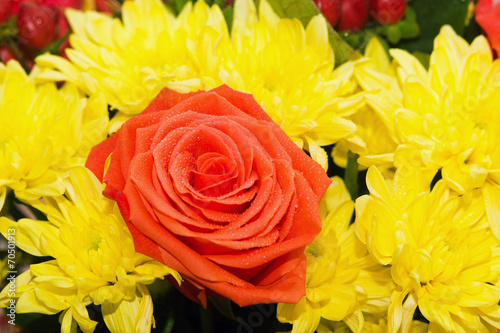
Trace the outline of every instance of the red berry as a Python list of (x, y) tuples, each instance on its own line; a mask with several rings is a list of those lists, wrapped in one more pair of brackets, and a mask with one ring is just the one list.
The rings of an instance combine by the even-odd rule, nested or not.
[(4, 44), (0, 46), (0, 61), (4, 63), (6, 63), (10, 60), (13, 59), (17, 60), (17, 58), (13, 51), (6, 45)]
[(368, 4), (363, 0), (341, 0), (341, 11), (340, 20), (336, 28), (337, 31), (349, 30), (358, 31), (362, 29), (366, 24), (368, 20)]
[(106, 0), (96, 0), (96, 9), (99, 11), (107, 13), (112, 13), (113, 11), (108, 1)]
[[(11, 15), (17, 15), (17, 14), (22, 3), (25, 2), (30, 1), (28, 0), (10, 0), (10, 3)], [(37, 0), (32, 0), (32, 1), (36, 2), (40, 2)]]
[(327, 20), (332, 26), (335, 26), (338, 22), (340, 18), (341, 4), (341, 0), (315, 0), (315, 2), (321, 12)]
[(56, 27), (58, 19), (58, 12), (57, 8), (51, 6), (33, 3), (23, 3), (19, 9), (17, 19), (17, 25), (20, 42), (27, 47), (39, 50), (43, 49), (51, 42), (55, 40), (56, 36)]
[(374, 20), (381, 24), (393, 24), (399, 21), (404, 15), (406, 6), (404, 0), (372, 0), (370, 14)]
[(11, 15), (12, 13), (12, 5), (11, 0), (0, 0), (0, 24), (7, 20)]
[(82, 7), (82, 0), (41, 0), (40, 3), (58, 8), (66, 8), (81, 9)]

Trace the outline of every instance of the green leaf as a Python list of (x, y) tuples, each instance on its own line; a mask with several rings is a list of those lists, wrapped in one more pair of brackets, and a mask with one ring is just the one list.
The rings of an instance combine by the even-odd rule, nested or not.
[[(378, 30), (380, 34), (386, 37), (391, 44), (395, 44), (399, 43), (401, 39), (408, 39), (418, 37), (420, 34), (420, 28), (417, 22), (416, 18), (416, 14), (414, 10), (411, 6), (407, 5), (403, 18), (397, 22), (393, 24), (382, 25)], [(375, 28), (375, 33), (377, 30)]]
[(367, 44), (371, 37), (375, 37), (376, 33), (370, 29), (366, 29), (360, 32), (348, 31), (344, 31), (343, 34), (343, 38), (350, 46), (352, 48), (356, 50), (364, 50)]
[(472, 43), (473, 40), (482, 33), (481, 28), (478, 24), (476, 20), (472, 17), (469, 22), (467, 23), (469, 23), (464, 30), (462, 36), (468, 43)]
[(344, 41), (330, 25), (328, 25), (329, 41), (333, 49), (335, 56), (335, 66), (337, 67), (342, 64), (348, 61), (351, 57), (356, 56), (361, 56), (361, 54), (352, 48), (348, 43)]
[(411, 0), (411, 7), (415, 10), (417, 17), (417, 21), (421, 29), (421, 33), (419, 37), (414, 39), (401, 41), (398, 47), (412, 52), (417, 50), (428, 53), (432, 52), (434, 39), (439, 32), (442, 26), (447, 24), (451, 25), (456, 32), (460, 35), (464, 32), (465, 20), (467, 13), (470, 0)]
[(388, 41), (392, 44), (396, 44), (397, 43), (401, 40), (402, 36), (401, 30), (400, 29), (398, 25), (389, 25), (387, 26), (386, 27), (385, 32), (387, 36)]
[(184, 7), (190, 0), (174, 0), (175, 8), (177, 13), (180, 13)]
[[(321, 13), (318, 8), (312, 0), (268, 0), (271, 6), (278, 16), (285, 18), (296, 18), (300, 20), (304, 26), (307, 26), (312, 17), (313, 17)], [(335, 54), (335, 65), (337, 66), (345, 62), (353, 55), (357, 52), (337, 34), (335, 30), (329, 25), (328, 26), (329, 40)]]
[(71, 33), (70, 29), (68, 29), (65, 34), (65, 35), (58, 39), (52, 42), (43, 50), (38, 53), (41, 54), (42, 54), (46, 52), (49, 52), (56, 55), (59, 55), (59, 48), (68, 38)]
[(403, 19), (399, 20), (397, 24), (400, 30), (402, 39), (406, 39), (418, 37), (420, 33), (420, 27), (417, 22), (416, 18), (416, 14), (414, 9), (407, 4)]
[(16, 23), (16, 18), (13, 16), (7, 20), (0, 25), (0, 42), (8, 41), (9, 40), (13, 39), (18, 35), (18, 31)]
[(231, 306), (231, 301), (227, 300), (224, 300), (211, 297), (207, 297), (208, 299), (220, 313), (229, 318), (236, 321), (236, 317), (233, 311), (232, 304)]
[(234, 12), (234, 8), (231, 6), (226, 6), (222, 11), (223, 14), (228, 28), (228, 31), (231, 31), (232, 29), (233, 16)]
[(224, 8), (226, 5), (226, 0), (213, 0), (213, 4), (217, 5), (222, 8)]
[(344, 174), (344, 182), (348, 191), (349, 191), (352, 200), (357, 200), (359, 192), (358, 175), (358, 165), (357, 160), (360, 156), (349, 151), (348, 156), (346, 168)]
[(430, 58), (430, 54), (419, 51), (414, 51), (412, 54), (418, 59), (423, 66), (427, 69), (429, 68)]
[(408, 39), (417, 37), (420, 33), (420, 28), (417, 22), (415, 21), (400, 21), (401, 23), (397, 22), (403, 39)]

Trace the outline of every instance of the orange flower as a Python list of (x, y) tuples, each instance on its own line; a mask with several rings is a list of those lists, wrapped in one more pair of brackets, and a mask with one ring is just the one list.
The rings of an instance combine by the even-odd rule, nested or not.
[(488, 38), (493, 49), (495, 49), (497, 53), (500, 53), (500, 1), (496, 0), (480, 0), (476, 6), (474, 12), (478, 23), (485, 32)]
[[(184, 94), (164, 89), (143, 113), (127, 121), (117, 133), (93, 149), (87, 162), (87, 167), (106, 183), (104, 195), (117, 201), (122, 214), (132, 233), (137, 251), (155, 259), (178, 271), (184, 279), (180, 289), (192, 299), (206, 305), (206, 293), (229, 299), (241, 306), (262, 303), (297, 303), (305, 294), (306, 259), (304, 249), (322, 229), (318, 203), (331, 181), (324, 172), (321, 166), (305, 154), (271, 119), (250, 95), (235, 91), (225, 85), (210, 91)], [(112, 151), (108, 170), (104, 172), (106, 161)]]

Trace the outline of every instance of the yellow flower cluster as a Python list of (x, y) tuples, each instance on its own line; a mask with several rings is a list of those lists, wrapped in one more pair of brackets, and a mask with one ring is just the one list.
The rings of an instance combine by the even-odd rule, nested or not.
[(70, 167), (83, 164), (91, 148), (105, 138), (108, 119), (107, 106), (103, 95), (98, 93), (87, 99), (74, 84), (68, 83), (58, 89), (55, 83), (34, 84), (34, 78), (39, 69), (35, 68), (28, 77), (18, 62), (12, 60), (6, 64), (0, 63), (0, 133), (0, 210), (3, 205), (8, 189), (14, 190), (16, 197), (26, 202), (36, 200), (42, 196), (60, 195), (64, 193), (64, 180)]
[[(387, 333), (388, 329), (387, 315), (383, 314), (374, 314), (364, 313), (364, 325), (361, 332), (366, 333)], [(353, 332), (345, 322), (320, 322), (320, 325), (318, 326), (317, 333), (351, 333)], [(408, 333), (425, 333), (429, 332), (429, 326), (428, 324), (418, 320), (414, 320), (411, 329)]]
[[(393, 154), (397, 146), (397, 140), (392, 127), (386, 123), (393, 123), (388, 119), (384, 118), (374, 109), (367, 103), (357, 112), (347, 118), (356, 124), (357, 129), (355, 133), (347, 137), (336, 145), (332, 153), (333, 159), (337, 165), (345, 167), (348, 150), (362, 156), (357, 160), (361, 168), (366, 168), (371, 165), (375, 164), (382, 168), (387, 169), (393, 168)], [(402, 95), (398, 90), (395, 68), (395, 63), (390, 63), (389, 58), (384, 48), (377, 38), (372, 38), (368, 43), (365, 50), (364, 57), (355, 63), (354, 76), (361, 87), (371, 96), (381, 93), (381, 83), (378, 85), (373, 82), (380, 77), (384, 77), (383, 87), (391, 92), (388, 94), (395, 94)], [(384, 101), (390, 101), (389, 98)]]
[(407, 51), (395, 49), (389, 50), (392, 62), (378, 41), (373, 39), (366, 48), (365, 58), (357, 62), (354, 76), (366, 92), (367, 106), (350, 118), (358, 126), (358, 134), (367, 144), (362, 150), (347, 139), (336, 147), (334, 158), (342, 164), (346, 150), (353, 150), (361, 156), (358, 160), (361, 166), (368, 167), (367, 184), (370, 194), (357, 198), (355, 229), (358, 236), (378, 263), (390, 266), (392, 280), (396, 285), (392, 292), (386, 320), (382, 318), (387, 332), (409, 332), (421, 329), (422, 325), (412, 320), (416, 309), (429, 321), (428, 332), (496, 332), (500, 327), (500, 241), (500, 139), (498, 135), (500, 128), (500, 61), (492, 59), (491, 51), (485, 37), (477, 37), (470, 45), (445, 25), (435, 40), (428, 70)]
[(355, 207), (344, 184), (340, 178), (334, 176), (332, 184), (323, 197), (322, 206), (323, 229), (311, 244), (306, 247), (307, 264), (306, 281), (306, 295), (296, 304), (278, 304), (277, 315), (279, 321), (293, 323), (293, 333), (313, 333), (319, 326), (323, 328), (337, 324), (332, 322), (343, 321), (354, 332), (362, 332), (365, 326), (364, 315), (380, 315), (387, 311), (391, 292), (395, 287), (390, 277), (390, 270), (371, 258), (365, 246), (357, 238), (354, 231), (354, 226), (349, 224)]
[[(385, 142), (385, 150), (378, 144), (361, 153), (360, 163), (366, 166), (394, 162), (394, 166), (413, 165), (425, 169), (426, 178), (432, 179), (436, 171), (440, 170), (443, 178), (448, 186), (459, 194), (468, 195), (477, 188), (481, 189), (489, 223), (496, 237), (500, 239), (500, 123), (500, 60), (493, 61), (490, 46), (483, 36), (477, 37), (470, 45), (460, 37), (448, 26), (444, 26), (434, 42), (434, 50), (431, 55), (429, 69), (425, 69), (417, 59), (406, 51), (395, 49), (389, 51), (394, 60), (391, 65), (383, 48), (372, 45), (369, 49), (368, 60), (359, 63), (355, 71), (355, 75), (360, 85), (367, 91), (366, 100), (383, 124), (388, 136), (378, 136), (379, 132), (372, 132)], [(379, 141), (372, 135), (370, 142)]]
[(379, 263), (391, 266), (392, 279), (397, 285), (392, 294), (388, 314), (388, 332), (408, 332), (411, 327), (414, 312), (418, 306), (421, 312), (430, 322), (430, 331), (458, 332), (488, 332), (500, 327), (500, 307), (498, 303), (500, 296), (500, 244), (488, 226), (484, 204), (478, 191), (474, 191), (471, 198), (460, 196), (449, 188), (444, 180), (438, 181), (432, 190), (428, 189), (419, 168), (403, 167), (398, 169), (389, 186), (375, 166), (368, 169), (367, 182), (371, 193), (356, 199), (356, 233)]
[(74, 33), (70, 38), (72, 49), (66, 50), (69, 60), (50, 55), (39, 56), (35, 62), (45, 68), (36, 78), (42, 81), (65, 81), (74, 83), (90, 96), (103, 91), (109, 103), (121, 112), (112, 120), (111, 132), (116, 130), (125, 119), (142, 111), (163, 87), (183, 92), (212, 89), (225, 83), (236, 90), (252, 94), (275, 122), (300, 146), (309, 150), (313, 158), (327, 168), (327, 155), (320, 146), (332, 144), (354, 133), (357, 126), (344, 118), (357, 110), (364, 102), (353, 77), (353, 63), (348, 63), (334, 70), (334, 54), (328, 40), (327, 23), (322, 16), (313, 17), (306, 29), (297, 19), (280, 19), (266, 1), (260, 1), (258, 13), (252, 0), (239, 0), (235, 2), (232, 30), (230, 34), (219, 6), (210, 7), (204, 2), (188, 3), (177, 18), (158, 0), (139, 0), (124, 2), (121, 21), (99, 13), (68, 10), (67, 15)]
[[(16, 313), (34, 312), (48, 314), (55, 314), (62, 311), (60, 318), (62, 333), (76, 332), (76, 323), (83, 332), (93, 332), (97, 323), (90, 318), (86, 306), (92, 303), (100, 305), (105, 323), (111, 332), (149, 332), (154, 321), (152, 300), (146, 285), (158, 278), (162, 279), (166, 275), (171, 274), (180, 284), (180, 277), (178, 273), (150, 258), (135, 252), (133, 239), (114, 202), (102, 196), (102, 184), (84, 167), (75, 167), (69, 171), (69, 176), (65, 183), (66, 192), (64, 196), (43, 198), (45, 203), (39, 203), (34, 206), (46, 213), (50, 221), (39, 221), (24, 219), (14, 222), (4, 217), (0, 217), (0, 231), (5, 237), (10, 229), (15, 229), (16, 245), (28, 253), (38, 256), (49, 256), (55, 259), (32, 265), (29, 270), (16, 277)], [(0, 307), (6, 307), (11, 303), (8, 286), (0, 294)]]

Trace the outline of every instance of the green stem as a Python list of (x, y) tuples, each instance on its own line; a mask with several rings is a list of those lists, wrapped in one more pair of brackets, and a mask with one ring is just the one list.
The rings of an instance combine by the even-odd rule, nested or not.
[(204, 308), (200, 307), (200, 313), (201, 329), (202, 333), (213, 333), (213, 326), (212, 309), (211, 307), (207, 307), (207, 309), (202, 309)]

